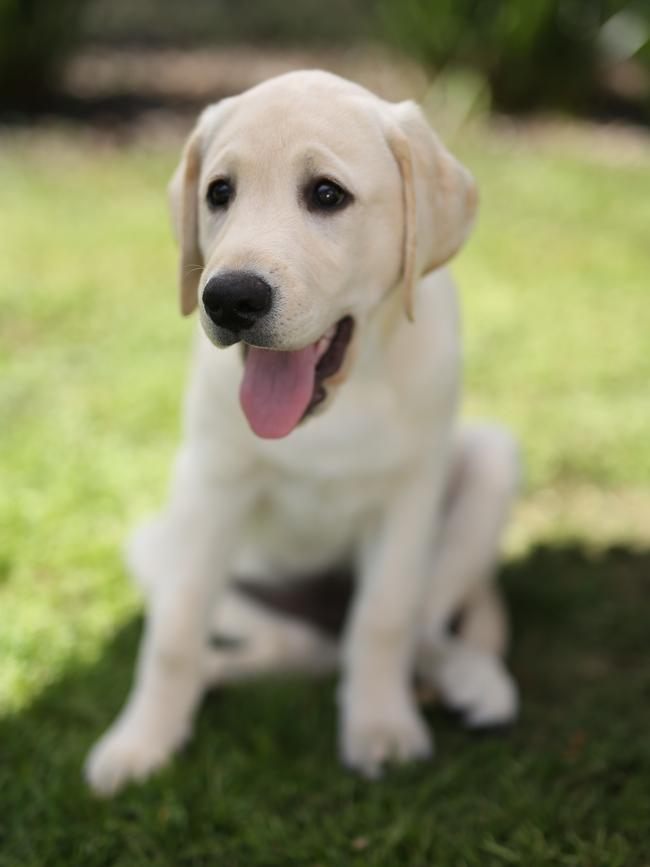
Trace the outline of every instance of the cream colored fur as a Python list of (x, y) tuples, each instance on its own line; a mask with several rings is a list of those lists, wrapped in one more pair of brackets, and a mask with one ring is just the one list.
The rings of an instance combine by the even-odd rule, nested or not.
[[(171, 186), (172, 209), (181, 252), (181, 308), (187, 314), (198, 305), (201, 322), (185, 409), (185, 423), (168, 504), (161, 515), (137, 531), (129, 545), (127, 562), (146, 596), (147, 621), (132, 692), (117, 721), (92, 750), (85, 767), (89, 784), (105, 795), (163, 765), (189, 736), (195, 711), (207, 686), (272, 669), (326, 671), (340, 665), (340, 755), (344, 763), (371, 777), (387, 763), (430, 756), (433, 742), (414, 700), (411, 680), (416, 672), (434, 684), (447, 704), (461, 710), (470, 726), (511, 721), (518, 709), (515, 685), (501, 662), (506, 622), (492, 579), (501, 533), (517, 483), (517, 450), (508, 434), (495, 427), (460, 428), (457, 423), (460, 347), (456, 289), (443, 264), (459, 249), (470, 230), (475, 204), (474, 184), (468, 172), (445, 150), (414, 103), (389, 104), (355, 85), (326, 73), (312, 71), (287, 74), (206, 109), (192, 134)], [(275, 349), (298, 349), (316, 340), (344, 315), (355, 317), (355, 337), (342, 373), (328, 383), (328, 400), (285, 440), (259, 440), (249, 429), (237, 400), (243, 370), (240, 347), (214, 348), (214, 328), (200, 302), (203, 286), (221, 269), (253, 269), (276, 288)], [(243, 600), (229, 587), (238, 570), (269, 576), (302, 575), (345, 562), (355, 564), (359, 580), (341, 645), (310, 627)], [(310, 173), (335, 178), (354, 194), (354, 201), (340, 213), (323, 218), (307, 212), (297, 190)], [(237, 176), (237, 196), (227, 211), (214, 215), (203, 205), (208, 182), (220, 175)], [(208, 650), (208, 635), (214, 627), (243, 639), (239, 649)], [(460, 609), (466, 610), (460, 635), (450, 635), (448, 623)]]

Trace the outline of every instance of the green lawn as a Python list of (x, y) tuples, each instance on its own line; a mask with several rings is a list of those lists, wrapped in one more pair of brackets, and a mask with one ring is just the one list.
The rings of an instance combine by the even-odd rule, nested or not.
[(199, 717), (197, 734), (181, 759), (149, 783), (105, 804), (90, 797), (79, 779), (84, 753), (119, 707), (129, 682), (140, 625), (138, 599), (124, 576), (118, 549), (128, 527), (162, 501), (175, 443), (192, 323), (178, 318), (165, 189), (175, 151), (115, 150), (91, 138), (49, 133), (36, 139), (21, 135), (0, 142), (0, 867), (147, 865), (470, 867), (650, 867), (650, 395), (650, 242), (650, 158), (591, 146), (582, 133), (574, 142), (477, 132), (459, 147), (482, 190), (482, 215), (476, 235), (455, 268), (463, 288), (467, 347), (467, 413), (504, 418), (522, 438), (528, 469), (527, 492), (513, 527), (504, 579), (514, 612), (516, 637), (512, 661), (523, 691), (523, 719), (513, 731), (499, 737), (471, 737), (437, 708), (430, 711), (440, 753), (435, 763), (397, 772), (379, 784), (360, 782), (335, 764), (334, 683), (263, 683), (230, 689), (211, 698)]

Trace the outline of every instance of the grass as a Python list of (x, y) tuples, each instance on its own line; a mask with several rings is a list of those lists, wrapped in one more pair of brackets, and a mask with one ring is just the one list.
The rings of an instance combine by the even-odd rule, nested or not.
[(90, 798), (79, 778), (84, 753), (118, 708), (129, 684), (140, 625), (138, 600), (126, 581), (119, 558), (120, 541), (135, 520), (161, 502), (178, 433), (179, 407), (193, 325), (176, 317), (174, 250), (169, 237), (164, 189), (176, 152), (104, 148), (86, 138), (49, 133), (40, 139), (6, 138), (0, 152), (0, 239), (0, 611), (0, 867), (127, 865), (258, 865), (448, 867), (648, 867), (650, 861), (648, 584), (650, 379), (647, 227), (650, 223), (650, 159), (551, 138), (543, 142), (478, 131), (460, 150), (481, 183), (483, 215), (474, 239), (456, 266), (464, 296), (467, 346), (467, 413), (504, 418), (523, 439), (529, 482), (503, 575), (517, 628), (512, 660), (524, 697), (522, 722), (504, 737), (472, 737), (438, 709), (429, 710), (440, 753), (434, 764), (401, 770), (375, 785), (359, 782), (336, 765), (333, 683), (288, 682), (251, 684), (211, 697), (199, 717), (197, 734), (181, 759), (148, 783), (106, 804)]

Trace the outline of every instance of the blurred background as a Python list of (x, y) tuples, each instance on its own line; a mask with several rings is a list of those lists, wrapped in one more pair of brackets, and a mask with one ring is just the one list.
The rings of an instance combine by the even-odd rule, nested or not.
[[(650, 9), (646, 0), (459, 0), (332, 0), (326, 5), (315, 0), (236, 3), (231, 0), (187, 0), (182, 4), (169, 0), (96, 0), (3, 0), (0, 10), (0, 92), (4, 108), (21, 114), (41, 110), (99, 110), (101, 97), (131, 97), (133, 111), (168, 100), (214, 99), (218, 90), (240, 89), (258, 78), (258, 64), (295, 65), (291, 49), (315, 53), (314, 59), (328, 58), (330, 64), (350, 62), (344, 55), (360, 45), (393, 49), (421, 65), (428, 79), (451, 67), (472, 70), (483, 83), (492, 106), (499, 111), (522, 112), (551, 108), (568, 110), (607, 120), (616, 116), (644, 122), (650, 118), (649, 48)], [(219, 79), (215, 53), (245, 44), (269, 54), (254, 61), (241, 51), (228, 75), (222, 58)], [(161, 51), (169, 47), (193, 54), (195, 64)], [(213, 58), (197, 53), (201, 47)]]
[[(646, 715), (650, 696), (650, 394), (650, 2), (644, 0), (253, 0), (0, 0), (0, 719), (0, 865), (101, 864), (235, 864), (542, 865), (581, 867), (647, 866), (650, 762)], [(166, 187), (186, 135), (201, 107), (283, 71), (320, 66), (356, 80), (389, 99), (418, 99), (443, 138), (477, 177), (482, 202), (477, 230), (453, 266), (462, 291), (466, 357), (465, 416), (501, 418), (521, 439), (527, 470), (525, 487), (506, 545), (503, 578), (515, 617), (513, 664), (524, 693), (523, 723), (508, 740), (477, 742), (432, 709), (443, 765), (369, 789), (342, 775), (334, 763), (332, 689), (306, 683), (255, 685), (223, 697), (200, 717), (200, 735), (184, 762), (115, 807), (91, 805), (78, 779), (82, 755), (126, 694), (139, 630), (140, 601), (126, 580), (118, 551), (129, 526), (162, 503), (179, 430), (179, 413), (194, 323), (177, 317), (175, 250), (167, 216)]]

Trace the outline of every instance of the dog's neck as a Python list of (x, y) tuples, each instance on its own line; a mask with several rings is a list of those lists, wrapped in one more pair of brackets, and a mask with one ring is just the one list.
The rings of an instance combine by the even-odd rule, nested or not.
[(413, 324), (408, 319), (405, 311), (403, 293), (400, 283), (388, 292), (377, 307), (371, 313), (365, 323), (360, 326), (358, 338), (359, 342), (355, 367), (363, 377), (369, 375), (376, 379), (378, 359), (385, 358), (392, 342), (404, 328), (412, 328)]

